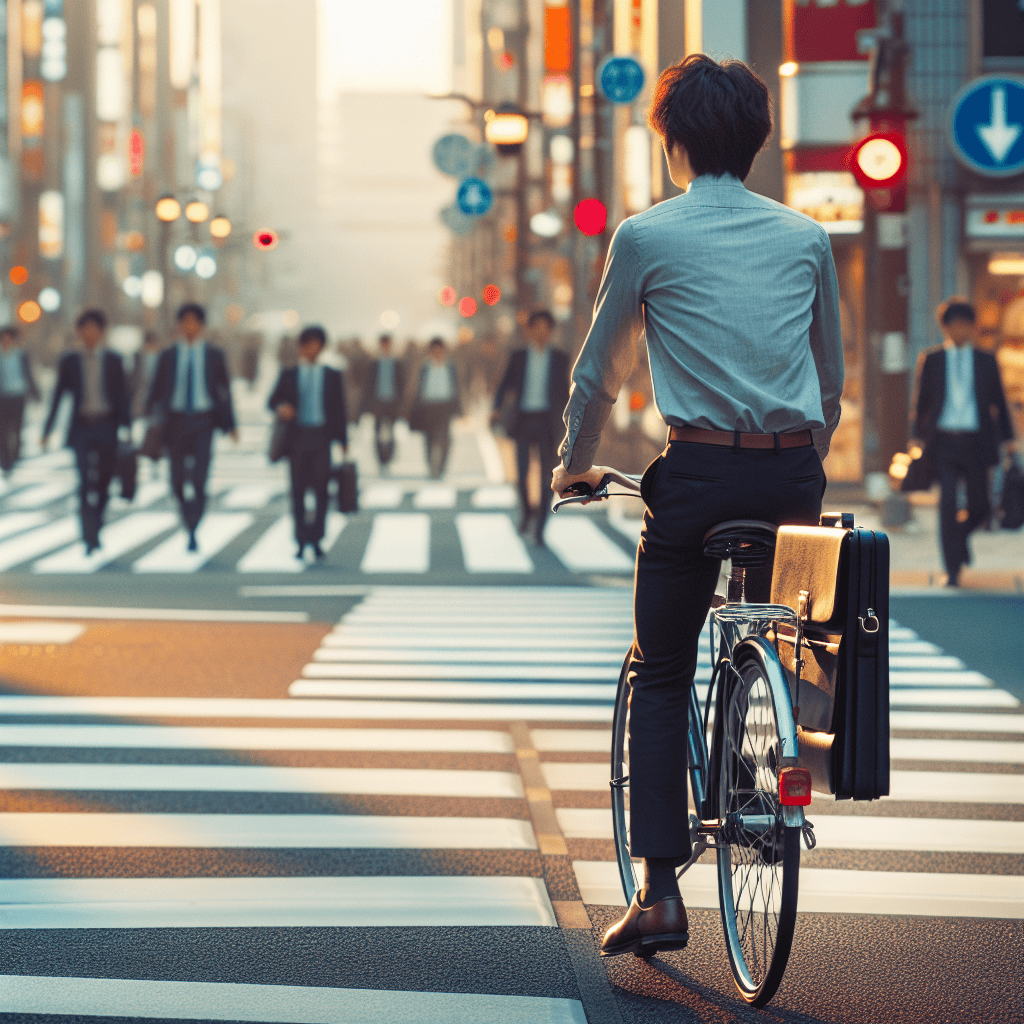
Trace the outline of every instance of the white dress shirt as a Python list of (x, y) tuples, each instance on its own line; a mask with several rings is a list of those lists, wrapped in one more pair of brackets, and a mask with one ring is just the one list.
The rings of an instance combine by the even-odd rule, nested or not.
[(82, 377), (82, 392), (79, 413), (89, 416), (101, 416), (109, 414), (111, 410), (105, 392), (103, 376), (104, 352), (103, 346), (98, 346), (94, 349), (82, 348), (81, 355)]
[(425, 367), (421, 396), (422, 401), (429, 403), (437, 403), (450, 402), (455, 398), (450, 367), (448, 363), (436, 363), (432, 360), (428, 360)]
[(939, 430), (953, 432), (973, 432), (979, 430), (979, 419), (974, 384), (974, 348), (970, 345), (957, 346), (948, 344), (945, 350), (946, 369), (945, 398), (942, 412), (937, 424)]
[(314, 363), (300, 362), (298, 366), (298, 400), (297, 422), (302, 426), (318, 427), (325, 425), (325, 418), (323, 404), (323, 366)]
[(186, 412), (188, 403), (188, 372), (190, 361), (192, 372), (192, 411), (197, 413), (211, 411), (213, 404), (206, 386), (205, 364), (206, 345), (204, 340), (200, 339), (191, 344), (179, 341), (177, 345), (176, 378), (171, 407), (175, 412)]
[(550, 361), (550, 348), (546, 346), (541, 349), (531, 343), (527, 348), (527, 352), (524, 383), (520, 403), (520, 410), (524, 412), (536, 412), (547, 411), (549, 407), (548, 380)]

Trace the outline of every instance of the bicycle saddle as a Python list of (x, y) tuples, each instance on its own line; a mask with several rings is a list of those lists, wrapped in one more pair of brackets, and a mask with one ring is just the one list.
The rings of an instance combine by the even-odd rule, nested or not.
[(777, 527), (773, 524), (755, 520), (730, 520), (712, 527), (704, 536), (704, 555), (720, 559), (731, 559), (734, 568), (758, 568), (766, 563), (776, 544)]

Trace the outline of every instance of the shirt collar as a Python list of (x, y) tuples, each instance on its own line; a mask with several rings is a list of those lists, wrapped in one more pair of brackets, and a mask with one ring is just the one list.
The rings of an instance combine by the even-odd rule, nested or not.
[(709, 174), (701, 175), (691, 181), (687, 191), (697, 188), (712, 187), (733, 187), (746, 188), (738, 177), (730, 173), (726, 173), (721, 176), (716, 176)]

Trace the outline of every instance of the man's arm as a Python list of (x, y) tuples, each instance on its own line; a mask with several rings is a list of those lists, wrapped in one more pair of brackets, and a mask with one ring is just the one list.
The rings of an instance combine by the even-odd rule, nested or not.
[(70, 367), (71, 355), (64, 355), (60, 361), (58, 371), (57, 380), (52, 397), (49, 412), (42, 433), (44, 444), (51, 432), (54, 423), (61, 398), (64, 392), (70, 390)]
[(993, 401), (997, 414), (998, 436), (997, 440), (1001, 443), (1012, 441), (1014, 437), (1014, 430), (1003, 388), (998, 363), (993, 355), (986, 353), (991, 361), (991, 371), (993, 383)]
[(163, 394), (166, 378), (169, 372), (168, 367), (175, 356), (173, 348), (167, 348), (159, 356), (144, 407), (144, 413), (147, 417), (152, 416), (158, 404), (163, 401)]
[(493, 401), (493, 409), (496, 413), (501, 410), (507, 391), (512, 387), (513, 371), (517, 359), (518, 349), (511, 354), (501, 381), (495, 393)]
[(563, 467), (571, 475), (584, 473), (592, 467), (602, 431), (621, 386), (634, 367), (636, 341), (643, 329), (643, 316), (639, 258), (630, 220), (621, 223), (611, 242), (589, 332), (572, 373), (572, 386), (563, 419), (568, 431), (559, 448)]
[(814, 444), (822, 461), (827, 456), (832, 436), (840, 420), (844, 373), (843, 349), (839, 303), (839, 288), (830, 244), (825, 237), (819, 264), (817, 290), (812, 306), (812, 319), (809, 335), (810, 345), (818, 376), (825, 428), (813, 431)]

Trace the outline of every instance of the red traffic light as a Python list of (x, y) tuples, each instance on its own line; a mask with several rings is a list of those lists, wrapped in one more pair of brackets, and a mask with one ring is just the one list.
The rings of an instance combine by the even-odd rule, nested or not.
[(271, 229), (260, 229), (254, 234), (253, 239), (255, 247), (260, 250), (269, 251), (275, 249), (279, 242), (279, 237), (277, 233)]
[(851, 169), (860, 187), (866, 191), (889, 188), (903, 183), (906, 177), (908, 157), (905, 139), (900, 133), (873, 133), (862, 139), (855, 146), (851, 155)]
[(585, 235), (592, 236), (600, 234), (604, 231), (607, 223), (607, 209), (601, 201), (595, 198), (589, 198), (581, 201), (576, 207), (574, 213), (574, 222), (577, 228)]
[(485, 303), (492, 306), (496, 304), (501, 299), (501, 292), (498, 286), (490, 284), (483, 288), (482, 296)]

